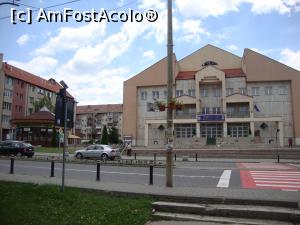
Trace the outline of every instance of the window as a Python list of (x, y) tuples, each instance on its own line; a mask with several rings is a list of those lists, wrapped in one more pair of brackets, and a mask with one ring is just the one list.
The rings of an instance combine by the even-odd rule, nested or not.
[(215, 88), (214, 91), (214, 97), (220, 97), (221, 95), (221, 89), (219, 88)]
[(35, 86), (31, 86), (31, 92), (35, 92), (35, 88), (36, 90)]
[(10, 77), (6, 77), (6, 82), (5, 80), (6, 85), (11, 86), (12, 86), (13, 82), (13, 79)]
[(228, 136), (237, 138), (240, 137), (248, 137), (249, 135), (250, 127), (248, 123), (228, 123), (228, 132), (227, 130)]
[(34, 97), (30, 97), (29, 99), (31, 104), (32, 103), (33, 105), (34, 101)]
[(7, 97), (12, 97), (12, 90), (6, 89), (4, 91), (4, 96)]
[(228, 96), (233, 94), (233, 88), (226, 88), (226, 95)]
[(33, 109), (31, 108), (29, 108), (28, 111), (29, 111), (29, 115), (31, 115), (33, 113)]
[(147, 100), (147, 92), (146, 91), (142, 91), (141, 94), (141, 100)]
[(252, 96), (258, 96), (259, 94), (259, 87), (252, 87)]
[(247, 89), (245, 88), (239, 88), (239, 93), (243, 95), (247, 95)]
[(159, 99), (159, 91), (152, 91), (152, 97), (154, 100)]
[(148, 102), (147, 105), (147, 110), (148, 112), (152, 112), (155, 111), (154, 107), (155, 109), (154, 104), (155, 103), (152, 103)]
[(265, 95), (272, 95), (272, 87), (265, 87)]
[(191, 138), (196, 135), (196, 128), (195, 124), (176, 124), (175, 127), (175, 134), (177, 138)]
[(164, 91), (164, 99), (167, 99), (167, 91)]
[(200, 88), (201, 96), (202, 97), (208, 97), (208, 89), (204, 88), (202, 88), (201, 90)]
[(194, 97), (195, 97), (195, 89), (189, 89), (188, 91), (188, 95)]
[(278, 89), (278, 94), (281, 95), (287, 95), (287, 87), (285, 86), (279, 86)]
[(10, 111), (11, 111), (11, 108), (12, 104), (8, 102), (3, 102), (3, 109)]
[(221, 108), (219, 107), (213, 107), (212, 110), (212, 114), (221, 114)]
[(52, 93), (51, 92), (47, 92), (48, 99), (49, 98), (53, 97), (52, 96)]
[(176, 97), (178, 97), (183, 96), (183, 90), (176, 90)]
[(19, 106), (19, 112), (22, 112), (23, 107), (21, 106)]
[(210, 112), (210, 111), (209, 107), (203, 107), (202, 110), (202, 114), (209, 114)]
[(22, 80), (21, 84), (21, 88), (24, 88), (24, 82)]
[(2, 115), (2, 123), (5, 124), (9, 124), (10, 122), (10, 118), (11, 120), (10, 116), (4, 115)]
[(223, 128), (222, 124), (202, 124), (200, 130), (201, 133), (201, 137), (205, 138), (209, 137), (210, 138), (214, 137), (214, 138), (218, 137), (222, 137), (223, 132)]
[(23, 94), (20, 94), (20, 99), (23, 100)]

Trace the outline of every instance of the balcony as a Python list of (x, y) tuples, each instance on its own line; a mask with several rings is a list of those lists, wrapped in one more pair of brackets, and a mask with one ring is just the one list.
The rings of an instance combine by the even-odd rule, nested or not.
[(249, 118), (250, 116), (250, 111), (244, 111), (240, 112), (242, 111), (239, 111), (235, 112), (227, 112), (227, 117), (230, 118)]
[(180, 112), (175, 112), (174, 118), (177, 119), (195, 119), (196, 117), (196, 113)]

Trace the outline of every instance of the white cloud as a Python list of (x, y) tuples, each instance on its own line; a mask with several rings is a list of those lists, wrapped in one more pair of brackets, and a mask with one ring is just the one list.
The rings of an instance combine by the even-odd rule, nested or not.
[(193, 43), (199, 43), (201, 39), (201, 35), (210, 36), (210, 33), (204, 28), (203, 28), (200, 20), (186, 19), (188, 20), (184, 20), (181, 25), (180, 30), (182, 33), (182, 35), (179, 41), (184, 41), (189, 42), (193, 41)]
[(264, 14), (269, 13), (273, 11), (276, 11), (282, 14), (290, 13), (291, 9), (288, 5), (285, 4), (285, 0), (244, 0), (247, 2), (251, 4), (252, 4), (252, 6), (251, 11), (257, 14)]
[(288, 49), (290, 48), (286, 48), (282, 50), (280, 54), (281, 56), (280, 60), (279, 61), (298, 70), (300, 70), (300, 49), (299, 51), (295, 51)]
[(34, 37), (28, 34), (24, 34), (22, 35), (18, 38), (16, 42), (21, 46), (22, 46), (26, 45), (31, 38), (32, 38)]
[(142, 9), (152, 8), (156, 10), (165, 10), (167, 6), (165, 1), (159, 0), (141, 0), (139, 1), (140, 5), (139, 3), (139, 8)]
[(197, 0), (176, 0), (175, 3), (176, 6), (179, 10), (181, 14), (187, 17), (200, 17), (204, 18), (209, 16), (213, 16), (215, 17), (223, 15), (229, 12), (235, 12), (239, 11), (240, 5), (246, 3), (251, 5), (251, 11), (256, 14), (264, 14), (272, 12), (277, 12), (280, 14), (288, 14), (292, 12), (296, 12), (300, 10), (300, 0), (222, 0), (206, 1), (205, 4), (201, 1)]
[(90, 22), (89, 24), (84, 26), (72, 28), (70, 27), (66, 27), (60, 28), (57, 36), (53, 37), (41, 47), (35, 50), (36, 55), (42, 54), (47, 55), (54, 55), (59, 52), (67, 50), (75, 50), (81, 47), (92, 43), (98, 40), (105, 35), (106, 23), (100, 23)]
[(58, 61), (55, 59), (51, 57), (43, 56), (38, 56), (27, 62), (21, 62), (10, 60), (8, 60), (9, 63), (15, 66), (25, 70), (36, 75), (41, 75), (45, 76), (49, 78), (51, 77), (51, 74), (50, 74), (58, 64)]
[(155, 58), (155, 52), (152, 50), (148, 50), (150, 51), (145, 51), (143, 54), (143, 58), (145, 58), (147, 60), (151, 60)]
[(238, 47), (235, 45), (233, 44), (231, 44), (227, 46), (228, 49), (234, 51), (238, 50)]
[(205, 1), (205, 4), (203, 1), (195, 0), (176, 0), (175, 3), (181, 14), (182, 14), (187, 17), (202, 17), (204, 18), (210, 16), (219, 16), (231, 11), (238, 11), (238, 7), (241, 1), (237, 0), (221, 0)]

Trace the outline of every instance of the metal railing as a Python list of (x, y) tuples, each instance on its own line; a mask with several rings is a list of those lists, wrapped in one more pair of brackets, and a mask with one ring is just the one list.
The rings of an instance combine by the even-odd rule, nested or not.
[(174, 116), (176, 120), (177, 119), (195, 119), (196, 117), (196, 113), (182, 113), (176, 112)]
[(227, 112), (227, 117), (230, 118), (246, 118), (250, 117), (250, 111), (246, 111), (248, 112)]

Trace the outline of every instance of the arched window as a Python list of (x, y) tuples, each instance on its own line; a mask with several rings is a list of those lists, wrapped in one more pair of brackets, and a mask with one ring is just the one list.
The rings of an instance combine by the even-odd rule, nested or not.
[(202, 64), (203, 67), (211, 65), (218, 65), (216, 62), (212, 61), (207, 61)]

